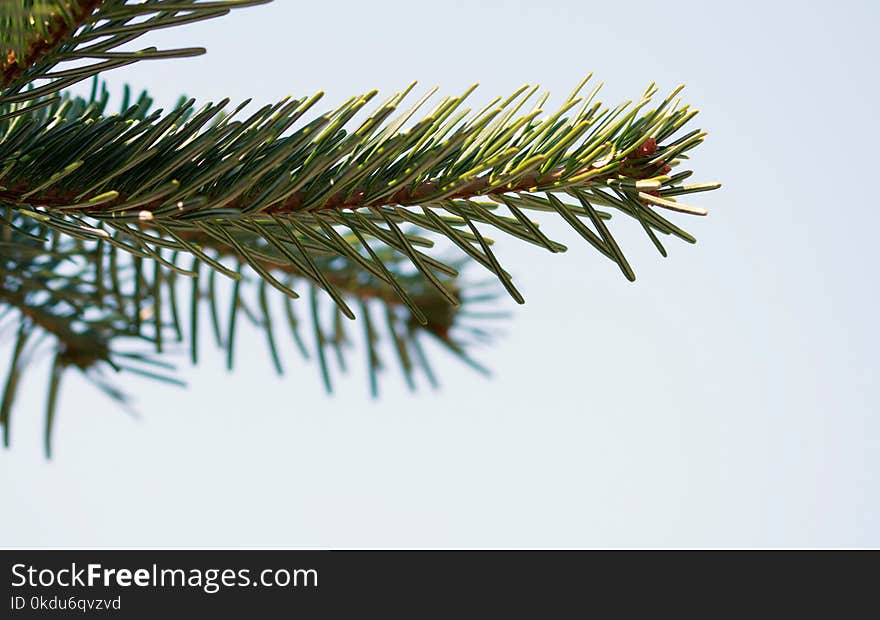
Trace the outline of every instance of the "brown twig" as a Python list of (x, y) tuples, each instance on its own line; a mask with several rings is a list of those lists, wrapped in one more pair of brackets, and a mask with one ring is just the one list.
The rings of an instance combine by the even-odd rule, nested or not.
[[(438, 182), (431, 180), (419, 184), (412, 188), (403, 188), (391, 196), (369, 202), (363, 202), (366, 195), (366, 189), (338, 192), (330, 196), (323, 204), (309, 209), (310, 212), (319, 211), (354, 209), (395, 205), (417, 205), (438, 191)], [(534, 174), (525, 176), (515, 183), (492, 189), (488, 177), (477, 178), (445, 198), (456, 199), (498, 195), (511, 192), (524, 192), (552, 186), (564, 175), (562, 169), (542, 176)], [(76, 193), (52, 190), (22, 198), (30, 190), (22, 183), (0, 192), (0, 202), (18, 205), (33, 205), (47, 207), (64, 207), (75, 202)], [(293, 194), (283, 202), (266, 208), (263, 213), (279, 215), (290, 214), (301, 211), (307, 197), (305, 192), (300, 191)], [(128, 200), (127, 196), (121, 194), (113, 200), (93, 206), (85, 206), (75, 211), (82, 214), (96, 213), (122, 205)], [(242, 209), (248, 205), (248, 197), (226, 204), (227, 208)], [(140, 209), (149, 211), (160, 206), (163, 202), (159, 200), (154, 203), (140, 206)], [(585, 183), (593, 183), (610, 175), (592, 177)], [(572, 176), (590, 172), (594, 168), (586, 168)]]

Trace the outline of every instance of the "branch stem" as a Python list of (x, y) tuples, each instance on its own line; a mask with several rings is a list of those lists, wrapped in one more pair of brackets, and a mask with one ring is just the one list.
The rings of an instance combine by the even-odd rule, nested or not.
[[(308, 212), (368, 208), (394, 205), (409, 206), (421, 204), (424, 199), (437, 194), (441, 188), (437, 180), (427, 180), (413, 187), (405, 187), (389, 196), (368, 202), (363, 201), (366, 195), (366, 189), (336, 192), (320, 205), (310, 208)], [(513, 183), (493, 188), (488, 176), (478, 177), (451, 194), (445, 195), (443, 199), (461, 199), (521, 192), (533, 192), (555, 188), (565, 173), (560, 169), (544, 175), (530, 174)], [(0, 192), (0, 202), (18, 206), (66, 207), (77, 202), (75, 191), (48, 190), (43, 192), (33, 193), (32, 189), (24, 186), (15, 186)], [(267, 207), (262, 213), (277, 215), (288, 215), (300, 211), (308, 196), (304, 191), (298, 191), (282, 202)], [(64, 210), (85, 215), (106, 211), (125, 204), (129, 197), (121, 193), (115, 199), (96, 205), (84, 205)], [(575, 185), (585, 187), (597, 181), (608, 179), (613, 173), (597, 175)], [(244, 210), (250, 198), (245, 197), (229, 203), (226, 208)], [(162, 199), (142, 206), (138, 209), (149, 211), (162, 205)], [(596, 170), (596, 168), (588, 168), (567, 176), (576, 177)]]

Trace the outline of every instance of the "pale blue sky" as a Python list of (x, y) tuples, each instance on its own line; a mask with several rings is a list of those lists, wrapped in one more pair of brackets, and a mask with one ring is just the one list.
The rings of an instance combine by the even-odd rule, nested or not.
[(880, 15), (876, 2), (628, 2), (622, 5), (584, 2), (277, 2), (150, 38), (162, 47), (206, 45), (208, 56), (125, 69), (106, 75), (114, 90), (127, 80), (168, 104), (183, 92), (203, 100), (255, 98), (259, 103), (325, 89), (327, 106), (374, 87), (387, 94), (416, 79), (447, 94), (479, 80), (475, 103), (508, 94), (524, 83), (540, 83), (561, 99), (589, 70), (605, 83), (608, 104), (639, 95), (652, 79), (665, 91), (684, 81), (686, 99), (702, 111), (697, 124), (710, 132), (709, 141), (693, 154), (698, 179), (724, 181), (724, 190), (690, 199), (711, 211), (708, 219), (677, 218), (700, 239), (696, 246), (670, 242), (670, 258), (661, 259), (636, 225), (621, 225), (619, 238), (640, 278), (632, 285), (563, 226), (547, 224), (572, 250), (560, 256), (515, 243), (500, 244), (500, 252), (528, 300), (508, 326), (508, 336), (479, 356), (496, 374), (489, 382), (441, 355), (436, 358), (444, 389), (410, 395), (390, 372), (381, 401), (369, 401), (361, 368), (329, 398), (322, 392), (316, 368), (287, 353), (291, 373), (275, 378), (259, 331), (241, 331), (239, 370), (226, 375), (219, 352), (196, 371), (186, 367), (187, 391), (127, 378), (119, 382), (137, 395), (141, 419), (132, 420), (80, 379), (65, 382), (52, 462), (43, 461), (40, 442), (46, 369), (32, 372), (16, 411), (14, 447), (0, 454), (0, 488), (4, 489), (1, 546), (526, 547), (880, 546), (877, 244), (880, 216), (876, 201), (877, 103), (876, 30)]

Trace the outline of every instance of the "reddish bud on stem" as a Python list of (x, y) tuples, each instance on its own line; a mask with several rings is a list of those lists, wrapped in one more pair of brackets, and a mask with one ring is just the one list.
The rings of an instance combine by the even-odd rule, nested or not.
[(647, 157), (654, 154), (657, 150), (657, 142), (653, 137), (649, 137), (644, 141), (633, 151), (632, 156), (636, 158), (640, 158)]

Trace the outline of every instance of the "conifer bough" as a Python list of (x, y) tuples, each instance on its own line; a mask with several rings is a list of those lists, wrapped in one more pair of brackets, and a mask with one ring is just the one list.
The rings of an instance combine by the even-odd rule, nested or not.
[[(479, 370), (468, 350), (493, 335), (483, 324), (497, 315), (480, 309), (503, 289), (521, 304), (524, 299), (494, 253), (488, 228), (557, 253), (567, 249), (541, 231), (534, 214), (560, 218), (631, 281), (636, 277), (610, 230), (611, 212), (634, 218), (664, 257), (663, 237), (696, 240), (666, 217), (668, 211), (705, 216), (705, 210), (678, 202), (680, 196), (715, 189), (719, 184), (684, 184), (693, 172), (680, 169), (707, 134), (685, 128), (697, 112), (678, 100), (679, 88), (654, 105), (654, 84), (636, 101), (605, 108), (585, 78), (558, 109), (545, 110), (548, 95), (526, 86), (475, 111), (466, 106), (470, 92), (438, 98), (433, 89), (407, 106), (415, 84), (375, 105), (376, 91), (353, 97), (335, 109), (319, 113), (320, 93), (260, 107), (181, 100), (171, 111), (154, 110), (146, 90), (135, 99), (127, 86), (114, 113), (99, 73), (138, 62), (203, 54), (201, 47), (167, 50), (138, 46), (138, 38), (152, 31), (221, 16), (236, 8), (265, 4), (267, 0), (1, 0), (0, 5), (0, 278), (0, 331), (11, 343), (11, 358), (0, 396), (0, 421), (7, 446), (12, 432), (11, 410), (24, 368), (43, 350), (52, 353), (44, 444), (49, 453), (60, 379), (73, 366), (122, 405), (128, 398), (108, 382), (108, 372), (126, 371), (178, 383), (163, 353), (187, 343), (193, 363), (199, 359), (202, 314), (233, 368), (236, 325), (242, 316), (263, 328), (273, 365), (282, 372), (278, 324), (285, 321), (302, 356), (316, 358), (325, 386), (331, 387), (331, 364), (345, 369), (352, 342), (362, 342), (373, 394), (384, 357), (395, 357), (410, 388), (418, 371), (436, 385), (422, 342), (427, 336)], [(495, 275), (500, 288), (464, 278), (461, 271), (473, 262)], [(71, 96), (65, 88), (91, 78), (90, 97)], [(362, 328), (358, 337), (347, 323), (357, 315)], [(427, 253), (440, 240), (442, 252)]]

